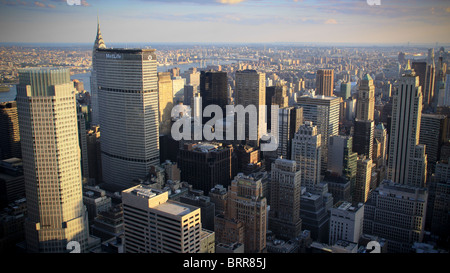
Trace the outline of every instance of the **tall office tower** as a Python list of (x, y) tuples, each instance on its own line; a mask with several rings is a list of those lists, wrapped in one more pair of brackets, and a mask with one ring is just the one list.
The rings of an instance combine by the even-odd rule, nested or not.
[(403, 184), (415, 186), (424, 186), (426, 182), (427, 157), (425, 153), (425, 147), (419, 144), (419, 137), (422, 112), (422, 91), (419, 85), (419, 79), (413, 70), (407, 69), (404, 74), (399, 80), (399, 86), (394, 95), (392, 101), (392, 117), (390, 129), (390, 138), (388, 160), (387, 178), (393, 182)]
[(317, 71), (316, 78), (316, 95), (333, 96), (334, 84), (334, 70), (328, 69), (321, 69)]
[(318, 241), (323, 243), (328, 242), (329, 238), (329, 215), (328, 210), (332, 205), (328, 208), (326, 202), (324, 195), (320, 194), (314, 193), (309, 192), (302, 186), (300, 213), (300, 217), (302, 220), (302, 229), (311, 231), (311, 237), (314, 241)]
[(427, 173), (434, 173), (434, 169), (436, 164), (440, 157), (440, 152), (442, 145), (446, 142), (447, 138), (447, 126), (448, 119), (446, 115), (430, 114), (422, 114), (420, 128), (420, 132), (419, 143), (425, 145), (426, 149), (425, 151), (427, 155)]
[(352, 200), (353, 204), (364, 203), (366, 202), (369, 196), (369, 193), (372, 175), (372, 160), (364, 156), (357, 159), (357, 164), (356, 179), (355, 184), (355, 188), (354, 192), (352, 196)]
[(194, 94), (198, 91), (196, 91), (196, 86), (190, 85), (192, 84), (188, 84), (184, 86), (184, 90), (183, 103), (185, 105), (190, 105), (193, 98), (194, 98)]
[(372, 158), (373, 150), (374, 128), (375, 128), (373, 120), (365, 120), (355, 119), (354, 125), (353, 144), (353, 150), (360, 155), (364, 155), (368, 157), (368, 158)]
[(271, 123), (272, 118), (277, 116), (275, 109), (271, 109), (272, 105), (278, 105), (279, 108), (284, 108), (289, 106), (287, 91), (287, 87), (286, 85), (281, 83), (282, 82), (278, 82), (275, 86), (267, 86), (266, 89), (266, 94), (267, 116), (267, 129), (272, 131), (273, 133), (273, 129), (271, 128), (272, 122)]
[(355, 206), (348, 202), (340, 201), (333, 206), (330, 210), (330, 218), (329, 241), (330, 246), (334, 244), (339, 240), (343, 240), (351, 242), (358, 243), (360, 238), (363, 233), (364, 205), (360, 203)]
[(298, 237), (301, 232), (300, 205), (301, 185), (301, 174), (299, 170), (297, 170), (295, 161), (279, 158), (272, 164), (271, 173), (271, 192), (269, 220), (269, 229), (279, 238), (289, 240)]
[(83, 184), (87, 184), (88, 181), (90, 176), (89, 175), (89, 164), (88, 155), (87, 136), (86, 115), (82, 110), (82, 106), (77, 103), (77, 121), (78, 127), (79, 145), (81, 153), (81, 167), (83, 180)]
[(349, 99), (351, 96), (351, 84), (348, 80), (347, 82), (342, 82), (340, 88), (340, 96), (345, 100)]
[(158, 91), (159, 113), (159, 133), (165, 135), (171, 135), (171, 112), (174, 105), (173, 100), (173, 93), (172, 80), (169, 72), (157, 72), (158, 80)]
[(186, 71), (180, 74), (182, 77), (186, 79), (186, 82), (187, 86), (189, 84), (195, 87), (196, 92), (197, 90), (197, 89), (200, 84), (200, 72), (196, 70), (198, 69), (195, 67), (191, 67)]
[(328, 141), (331, 136), (338, 135), (339, 129), (340, 98), (336, 97), (314, 96), (305, 95), (298, 98), (297, 105), (303, 107), (303, 117), (304, 121), (311, 121), (317, 128), (317, 133), (321, 135), (322, 152), (321, 165), (321, 172), (324, 173), (327, 169), (327, 163), (328, 159), (327, 157)]
[[(450, 231), (450, 165), (448, 160), (444, 160), (436, 163), (435, 175), (431, 180), (433, 185), (429, 187), (429, 197), (428, 202), (433, 202), (432, 206), (432, 210), (430, 211), (431, 217), (427, 214), (427, 219), (430, 218), (430, 227), (431, 233), (439, 236), (439, 241), (442, 242), (448, 246), (449, 243)], [(431, 194), (433, 194), (434, 200), (431, 200)]]
[(181, 171), (181, 179), (192, 185), (194, 189), (202, 190), (206, 196), (215, 185), (220, 184), (226, 187), (228, 186), (233, 178), (233, 163), (234, 159), (233, 154), (233, 149), (232, 145), (224, 146), (219, 143), (200, 143), (186, 144), (179, 150), (177, 163)]
[(219, 71), (202, 71), (200, 75), (200, 95), (202, 98), (202, 105), (203, 109), (209, 105), (218, 105), (222, 110), (223, 115), (225, 114), (226, 106), (228, 103), (228, 82), (227, 73)]
[(261, 253), (266, 249), (267, 215), (267, 202), (266, 197), (263, 196), (263, 187), (261, 179), (257, 180), (253, 177), (238, 174), (231, 183), (228, 192), (228, 218), (243, 222), (245, 235), (244, 236), (245, 253)]
[[(235, 105), (241, 105), (244, 107), (251, 105), (255, 106), (258, 112), (257, 123), (257, 141), (250, 141), (250, 143), (255, 144), (252, 146), (259, 146), (259, 138), (266, 133), (265, 129), (266, 119), (266, 112), (259, 108), (266, 105), (265, 96), (266, 87), (265, 86), (265, 73), (254, 70), (242, 70), (236, 71), (235, 78), (236, 89), (235, 90)], [(249, 121), (246, 117), (245, 125), (246, 139), (249, 132)]]
[(336, 136), (332, 136), (329, 141), (328, 158), (329, 158), (328, 165), (328, 171), (337, 175), (345, 177), (350, 183), (350, 193), (354, 192), (356, 176), (357, 166), (357, 153), (353, 152), (352, 148), (353, 144), (353, 138), (350, 136), (346, 136), (338, 135)]
[(388, 180), (384, 180), (377, 189), (372, 192), (371, 196), (365, 204), (364, 215), (363, 230), (364, 234), (373, 235), (386, 239), (387, 243), (388, 252), (397, 252), (410, 253), (413, 242), (422, 242), (424, 234), (424, 227), (426, 210), (428, 193), (425, 188), (414, 187), (406, 185), (401, 185)]
[(71, 81), (68, 69), (26, 69), (19, 72), (19, 84), (17, 88), (17, 99), (26, 194), (27, 200), (28, 218), (25, 225), (27, 249), (31, 252), (67, 252), (67, 244), (71, 241), (79, 242), (82, 253), (87, 249), (88, 227), (86, 209), (83, 204), (79, 141), (78, 136), (75, 90)]
[(174, 201), (168, 199), (168, 191), (160, 191), (143, 185), (139, 185), (122, 191), (123, 212), (124, 224), (124, 253), (200, 253), (200, 234), (202, 229), (200, 208)]
[(419, 85), (422, 86), (422, 92), (424, 92), (425, 88), (425, 84), (427, 81), (427, 62), (423, 61), (413, 61), (411, 64), (411, 68), (415, 71), (417, 76), (419, 76)]
[(20, 138), (18, 117), (17, 110), (17, 104), (15, 100), (10, 102), (4, 102), (0, 103), (0, 159), (8, 159), (14, 157), (21, 158), (21, 151)]
[(302, 187), (306, 187), (309, 190), (314, 189), (316, 185), (320, 182), (321, 160), (323, 149), (322, 140), (321, 136), (318, 132), (317, 126), (313, 125), (313, 123), (309, 121), (305, 121), (304, 125), (301, 125), (295, 134), (292, 143), (292, 151), (291, 155), (292, 159), (296, 161), (297, 165), (297, 170), (301, 171), (301, 179)]
[(427, 74), (425, 82), (425, 86), (424, 95), (424, 99), (423, 103), (425, 108), (432, 105), (432, 102), (434, 98), (435, 82), (435, 78), (436, 74), (435, 70), (436, 70), (434, 54), (434, 49), (429, 49), (428, 53), (427, 68)]
[(180, 76), (175, 76), (177, 77), (172, 77), (173, 98), (175, 104), (184, 102), (183, 101), (184, 91), (184, 87), (186, 84), (186, 79), (185, 79)]
[(100, 139), (100, 135), (99, 126), (92, 126), (88, 131), (86, 136), (87, 148), (89, 167), (89, 181), (88, 182), (90, 186), (98, 184), (102, 181), (101, 158)]
[(374, 120), (375, 93), (375, 87), (373, 83), (373, 80), (369, 74), (366, 74), (362, 79), (360, 85), (358, 89), (357, 110), (356, 117), (357, 119), (366, 121), (369, 120)]
[(382, 166), (386, 166), (387, 160), (387, 138), (388, 140), (387, 130), (383, 124), (384, 123), (380, 123), (375, 127), (374, 134), (374, 141), (379, 144), (379, 153), (377, 153), (377, 156), (373, 155), (373, 161), (377, 166), (377, 168)]
[(278, 122), (278, 133), (275, 135), (278, 135), (278, 144), (277, 155), (287, 159), (292, 159), (291, 153), (292, 151), (292, 140), (294, 137), (294, 135), (298, 130), (301, 124), (303, 124), (303, 108), (296, 106), (292, 107), (287, 107), (279, 109), (277, 124)]
[(448, 68), (446, 74), (446, 78), (445, 91), (443, 96), (444, 96), (442, 104), (442, 106), (450, 106), (450, 68)]
[(155, 49), (98, 49), (96, 52), (97, 82), (101, 135), (102, 168), (104, 182), (123, 187), (129, 187), (134, 179), (143, 177), (148, 174), (150, 166), (159, 164), (159, 141), (157, 71)]
[(106, 47), (105, 43), (104, 43), (100, 29), (98, 18), (97, 19), (97, 32), (96, 37), (93, 48), (92, 59), (92, 67), (90, 80), (91, 88), (90, 87), (91, 95), (92, 120), (92, 125), (99, 125), (99, 111), (98, 100), (97, 77), (97, 72), (96, 51), (99, 49), (105, 49)]
[(210, 198), (211, 202), (215, 204), (215, 215), (225, 215), (227, 209), (227, 205), (228, 195), (227, 188), (222, 185), (218, 184), (217, 184), (210, 190), (208, 195)]
[(384, 85), (382, 89), (383, 95), (383, 100), (385, 101), (389, 101), (392, 93), (392, 83), (391, 85), (390, 81), (387, 81)]

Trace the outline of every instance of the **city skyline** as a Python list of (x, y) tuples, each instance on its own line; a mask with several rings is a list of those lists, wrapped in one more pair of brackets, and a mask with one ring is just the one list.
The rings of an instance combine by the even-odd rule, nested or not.
[(64, 0), (43, 0), (39, 1), (19, 0), (1, 0), (0, 5), (0, 21), (2, 25), (2, 43), (90, 43), (95, 37), (92, 27), (99, 16), (103, 35), (111, 45), (118, 43), (248, 43), (322, 43), (349, 44), (441, 44), (450, 43), (450, 38), (446, 37), (447, 27), (450, 22), (450, 4), (444, 0), (422, 1), (380, 1), (380, 5), (369, 5), (366, 0), (346, 0), (342, 1), (324, 0), (319, 1), (297, 0), (272, 1), (266, 0), (174, 0), (166, 1), (158, 0), (104, 1), (86, 0), (80, 1), (80, 5), (70, 5)]

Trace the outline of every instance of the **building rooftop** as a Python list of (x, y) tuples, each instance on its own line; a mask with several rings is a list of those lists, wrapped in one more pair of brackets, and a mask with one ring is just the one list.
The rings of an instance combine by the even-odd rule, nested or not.
[(159, 205), (153, 208), (155, 209), (172, 215), (183, 216), (195, 210), (197, 208), (196, 207), (169, 200), (169, 201), (166, 202)]

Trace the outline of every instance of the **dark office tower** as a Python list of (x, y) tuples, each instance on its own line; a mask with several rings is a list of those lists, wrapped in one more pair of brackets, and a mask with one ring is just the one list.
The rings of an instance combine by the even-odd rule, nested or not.
[(99, 126), (92, 126), (87, 132), (86, 134), (87, 150), (89, 166), (89, 179), (88, 184), (92, 186), (98, 184), (102, 182), (102, 171), (100, 141), (100, 133)]
[(85, 113), (82, 112), (82, 106), (77, 103), (77, 113), (78, 129), (79, 143), (81, 154), (81, 167), (83, 180), (83, 184), (87, 184), (89, 177), (89, 169), (87, 139), (87, 133), (86, 120)]
[(361, 155), (365, 155), (367, 158), (372, 159), (373, 150), (374, 128), (375, 130), (374, 120), (363, 120), (355, 119), (354, 125), (353, 146), (353, 151)]
[(423, 61), (424, 62), (420, 62), (414, 61), (413, 63), (412, 61), (411, 67), (416, 73), (417, 76), (419, 76), (419, 84), (422, 88), (423, 92), (425, 89), (425, 84), (427, 80), (427, 63)]
[(398, 57), (398, 62), (402, 65), (406, 63), (405, 53), (403, 52), (399, 52)]
[(86, 208), (83, 204), (82, 189), (82, 182), (75, 92), (68, 69), (38, 68), (40, 69), (26, 69), (19, 72), (19, 83), (17, 87), (17, 101), (21, 139), (22, 154), (28, 215), (25, 223), (26, 237), (26, 247), (29, 252), (68, 252), (67, 247), (68, 242), (75, 241), (79, 243), (81, 252), (87, 250), (88, 234), (88, 222)]
[(96, 125), (99, 124), (99, 117), (98, 100), (97, 77), (97, 70), (96, 53), (97, 49), (103, 49), (107, 48), (103, 40), (102, 35), (100, 29), (99, 22), (97, 19), (97, 33), (93, 48), (92, 59), (92, 67), (90, 81), (91, 79), (91, 89), (90, 87), (91, 95), (92, 120), (92, 124)]
[(431, 179), (433, 184), (430, 188), (430, 195), (433, 194), (433, 200), (429, 197), (428, 202), (434, 201), (433, 204), (427, 204), (432, 206), (432, 210), (430, 210), (431, 217), (430, 217), (427, 210), (427, 218), (431, 218), (430, 219), (431, 233), (439, 236), (439, 241), (448, 247), (449, 247), (450, 231), (450, 183), (450, 165), (448, 160), (444, 160), (436, 163), (435, 170), (435, 175)]
[(425, 153), (425, 146), (419, 144), (419, 139), (422, 111), (422, 91), (419, 84), (419, 80), (414, 71), (408, 68), (399, 80), (399, 85), (392, 98), (392, 117), (391, 121), (388, 159), (387, 178), (393, 182), (403, 184), (420, 187), (424, 186), (426, 182), (427, 156)]
[(345, 100), (349, 99), (351, 96), (351, 83), (349, 82), (342, 82), (340, 88), (340, 96)]
[(104, 182), (126, 188), (132, 185), (132, 180), (147, 176), (150, 166), (159, 164), (159, 143), (157, 67), (155, 49), (96, 49), (97, 83), (101, 136), (102, 168)]
[(333, 96), (334, 84), (334, 70), (328, 69), (322, 69), (317, 71), (316, 78), (316, 95)]
[(272, 115), (276, 115), (276, 113), (272, 113), (271, 105), (276, 105), (280, 108), (288, 107), (288, 101), (289, 99), (287, 95), (287, 86), (283, 84), (279, 83), (278, 83), (274, 86), (272, 86), (266, 87), (266, 94), (267, 116), (267, 129), (271, 131), (271, 123)]
[(301, 232), (300, 205), (301, 187), (301, 177), (300, 170), (297, 170), (295, 161), (278, 158), (272, 165), (270, 185), (271, 185), (271, 207), (269, 215), (269, 224), (270, 230), (274, 232), (277, 238), (289, 240), (298, 237)]
[(292, 140), (294, 137), (294, 135), (303, 123), (303, 108), (298, 106), (293, 107), (286, 107), (279, 109), (278, 118), (278, 143), (277, 156), (280, 157), (280, 156), (287, 159), (292, 159), (291, 155), (292, 149)]
[(8, 159), (14, 157), (21, 158), (21, 153), (20, 138), (18, 117), (17, 110), (17, 104), (14, 100), (10, 102), (4, 102), (0, 103), (0, 159)]
[(447, 139), (447, 116), (443, 115), (431, 114), (422, 114), (420, 130), (420, 134), (419, 143), (425, 145), (426, 147), (425, 153), (427, 154), (427, 173), (431, 174), (434, 173), (435, 166), (440, 157), (440, 152), (442, 145)]
[(228, 81), (226, 72), (216, 71), (202, 71), (200, 75), (200, 95), (202, 98), (202, 105), (203, 109), (209, 105), (217, 105), (221, 107), (224, 114), (225, 113), (225, 109), (228, 102)]
[(232, 170), (234, 157), (233, 156), (233, 148), (231, 145), (227, 146), (223, 146), (219, 143), (202, 143), (200, 142), (195, 144), (185, 144), (183, 148), (179, 150), (178, 157), (178, 165), (180, 169), (182, 181), (185, 181), (192, 185), (194, 189), (202, 190), (206, 195), (215, 185), (220, 184), (226, 187), (229, 186), (233, 176)]

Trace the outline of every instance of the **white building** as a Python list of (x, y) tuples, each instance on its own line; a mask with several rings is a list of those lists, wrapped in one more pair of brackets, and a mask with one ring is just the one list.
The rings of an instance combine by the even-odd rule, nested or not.
[(168, 199), (168, 192), (157, 190), (143, 185), (139, 185), (123, 191), (122, 196), (124, 219), (124, 253), (200, 253), (201, 234), (202, 228), (201, 221), (200, 208), (174, 201)]
[(309, 190), (313, 189), (320, 181), (321, 160), (322, 150), (322, 141), (321, 136), (318, 132), (317, 126), (313, 125), (313, 123), (309, 121), (305, 121), (304, 125), (301, 125), (292, 140), (292, 160), (295, 160), (297, 164), (297, 170), (301, 170), (301, 179), (302, 187), (306, 187)]
[(364, 205), (360, 203), (356, 206), (352, 206), (352, 204), (344, 201), (340, 201), (334, 206), (330, 210), (330, 219), (329, 240), (329, 244), (332, 245), (336, 243), (337, 241), (342, 240), (358, 243), (363, 230), (364, 209)]

